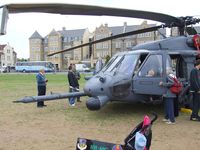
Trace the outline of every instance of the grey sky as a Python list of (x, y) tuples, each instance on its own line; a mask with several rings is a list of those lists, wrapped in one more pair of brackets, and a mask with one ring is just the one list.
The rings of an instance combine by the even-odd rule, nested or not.
[[(109, 26), (116, 26), (123, 25), (124, 22), (127, 22), (128, 25), (139, 24), (144, 20), (139, 19), (135, 19), (118, 17), (114, 17), (84, 16), (80, 16), (60, 15), (54, 14), (22, 13), (20, 14), (10, 14), (7, 26), (7, 34), (3, 36), (0, 36), (0, 44), (4, 44), (8, 43), (14, 48), (17, 53), (19, 58), (29, 58), (29, 43), (28, 39), (33, 33), (36, 29), (42, 36), (49, 34), (53, 28), (56, 30), (60, 30), (64, 27), (69, 30), (70, 29), (76, 29), (89, 28), (90, 31), (94, 31), (95, 27), (99, 27), (102, 24), (108, 23)], [(167, 1), (153, 0), (141, 0), (137, 1), (131, 0), (72, 0), (15, 0), (1, 0), (0, 5), (8, 3), (32, 2), (33, 3), (40, 2), (40, 3), (44, 2), (69, 3), (80, 4), (97, 5), (101, 6), (123, 8), (141, 10), (149, 11), (158, 12), (175, 16), (191, 16), (198, 15), (200, 18), (200, 10), (199, 8), (200, 4), (200, 0), (193, 0), (189, 3), (185, 0), (180, 1), (180, 0)]]

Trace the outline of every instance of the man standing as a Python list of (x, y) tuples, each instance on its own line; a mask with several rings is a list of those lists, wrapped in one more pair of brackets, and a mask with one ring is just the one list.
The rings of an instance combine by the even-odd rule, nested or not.
[(198, 114), (200, 106), (200, 59), (196, 61), (195, 66), (191, 71), (190, 76), (190, 82), (191, 90), (193, 93), (193, 105), (192, 114), (190, 118), (190, 120), (195, 121), (200, 121), (200, 116)]
[[(69, 87), (70, 92), (76, 92), (77, 91), (77, 87), (79, 87), (78, 81), (72, 69), (72, 68), (71, 64), (68, 69), (69, 69), (68, 73), (68, 77)], [(70, 97), (69, 100), (69, 102), (71, 106), (75, 106), (75, 97)]]
[[(77, 93), (78, 91), (79, 93), (79, 85), (78, 80), (80, 80), (81, 76), (80, 78), (80, 74), (76, 69), (76, 68), (75, 64), (72, 64), (72, 70), (77, 80), (77, 87), (75, 88)], [(80, 97), (77, 97), (77, 102), (81, 102)]]
[[(37, 82), (38, 96), (45, 95), (46, 93), (46, 84), (48, 81), (48, 79), (47, 81), (45, 77), (45, 73), (44, 69), (41, 69), (37, 75), (36, 76)], [(38, 103), (37, 101), (37, 107), (41, 108), (46, 106), (43, 101), (39, 101)]]

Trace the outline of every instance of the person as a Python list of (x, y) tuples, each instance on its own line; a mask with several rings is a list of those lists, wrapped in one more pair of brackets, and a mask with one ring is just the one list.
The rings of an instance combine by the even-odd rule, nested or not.
[[(68, 69), (69, 69), (68, 74), (69, 89), (69, 92), (73, 92), (77, 91), (77, 87), (79, 87), (78, 81), (73, 71), (72, 70), (72, 66), (70, 65)], [(69, 103), (71, 106), (75, 106), (75, 97), (70, 97), (69, 99)]]
[(155, 71), (152, 69), (150, 69), (147, 73), (147, 77), (151, 77), (155, 76)]
[(200, 121), (200, 116), (198, 114), (200, 106), (200, 59), (196, 61), (195, 66), (191, 71), (190, 76), (190, 87), (193, 94), (193, 104), (192, 113), (190, 117), (190, 120), (195, 121)]
[[(81, 76), (80, 78), (80, 74), (76, 69), (76, 68), (75, 64), (72, 64), (72, 70), (75, 75), (75, 76), (77, 80), (77, 83), (79, 79), (80, 81)], [(79, 90), (79, 83), (78, 83), (76, 88), (75, 88), (78, 93)], [(80, 97), (77, 97), (77, 102), (81, 102)]]
[(175, 124), (174, 108), (174, 100), (176, 97), (176, 95), (170, 91), (170, 87), (172, 87), (174, 83), (173, 77), (174, 77), (176, 76), (172, 74), (172, 70), (170, 67), (166, 69), (167, 73), (166, 82), (162, 82), (162, 81), (158, 84), (161, 86), (166, 87), (167, 91), (166, 90), (166, 94), (163, 95), (164, 99), (165, 114), (165, 118), (162, 120), (164, 121), (168, 124)]
[(178, 95), (176, 95), (176, 98), (174, 100), (174, 116), (177, 117), (179, 116), (179, 104)]
[[(48, 81), (45, 76), (45, 72), (44, 69), (40, 69), (42, 70), (39, 70), (39, 72), (36, 76), (37, 82), (38, 96), (45, 95), (46, 93), (46, 84)], [(37, 107), (41, 108), (46, 106), (45, 104), (44, 106), (44, 101), (41, 101), (37, 102)]]

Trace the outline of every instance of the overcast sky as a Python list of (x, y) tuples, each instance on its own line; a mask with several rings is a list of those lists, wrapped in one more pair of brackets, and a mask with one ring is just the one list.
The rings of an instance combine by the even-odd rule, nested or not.
[[(50, 33), (52, 29), (61, 30), (64, 26), (67, 30), (74, 29), (79, 29), (88, 28), (92, 33), (96, 27), (98, 27), (102, 24), (106, 23), (110, 26), (122, 26), (125, 21), (129, 25), (139, 24), (144, 20), (138, 19), (124, 18), (120, 17), (90, 16), (81, 16), (59, 15), (55, 14), (35, 13), (21, 13), (19, 14), (9, 14), (9, 18), (7, 26), (7, 34), (0, 37), (0, 44), (5, 44), (9, 43), (14, 49), (17, 53), (19, 58), (29, 58), (29, 43), (28, 39), (34, 32), (36, 29), (43, 37)], [(190, 1), (186, 0), (170, 0), (166, 1), (156, 0), (72, 0), (11, 0), (0, 0), (0, 5), (11, 3), (34, 3), (38, 2), (65, 3), (82, 4), (95, 5), (109, 7), (113, 7), (131, 9), (142, 10), (162, 13), (178, 17), (181, 16), (196, 16), (200, 17), (200, 0), (194, 0)], [(147, 21), (151, 24), (152, 22)]]

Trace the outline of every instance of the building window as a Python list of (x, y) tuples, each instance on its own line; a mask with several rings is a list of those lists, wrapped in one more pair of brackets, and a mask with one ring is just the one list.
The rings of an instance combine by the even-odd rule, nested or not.
[(46, 37), (44, 40), (44, 43), (48, 43), (48, 39)]
[(121, 46), (121, 42), (116, 42), (116, 48), (120, 48)]
[(7, 60), (10, 61), (10, 56), (7, 56)]
[(64, 40), (64, 42), (68, 42), (68, 37), (65, 37)]
[(10, 49), (7, 49), (7, 53), (10, 53)]
[(109, 43), (105, 42), (103, 44), (103, 49), (108, 49), (108, 44)]
[(96, 49), (102, 49), (103, 47), (102, 43), (98, 43), (97, 45), (96, 43)]
[(127, 41), (126, 43), (126, 47), (129, 48), (132, 46), (131, 43), (131, 41)]

